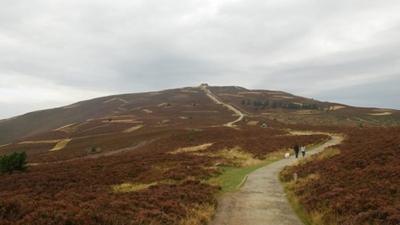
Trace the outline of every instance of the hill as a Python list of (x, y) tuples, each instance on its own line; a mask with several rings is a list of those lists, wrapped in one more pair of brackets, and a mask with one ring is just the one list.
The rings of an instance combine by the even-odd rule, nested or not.
[[(398, 128), (388, 127), (398, 125), (400, 120), (399, 111), (386, 109), (360, 108), (335, 103), (323, 102), (277, 91), (249, 90), (239, 87), (212, 87), (200, 86), (146, 93), (119, 95), (94, 99), (59, 108), (40, 111), (0, 121), (1, 140), (0, 155), (22, 150), (28, 153), (29, 168), (25, 173), (0, 174), (0, 225), (23, 224), (172, 224), (190, 225), (197, 224), (207, 224), (213, 216), (217, 203), (218, 194), (237, 188), (248, 173), (279, 159), (295, 144), (315, 146), (329, 139), (328, 133), (338, 133), (346, 136), (345, 143), (336, 147), (341, 149), (331, 157), (320, 157), (315, 162), (288, 168), (285, 178), (289, 183), (294, 170), (298, 171), (302, 186), (293, 186), (294, 194), (305, 209), (305, 213), (319, 213), (326, 222), (350, 224), (357, 222), (375, 221), (369, 224), (398, 224), (398, 201), (391, 201), (393, 197), (398, 199), (398, 149)], [(318, 211), (322, 209), (320, 202), (338, 203), (329, 211)], [(351, 205), (347, 200), (358, 203), (354, 209), (343, 211), (345, 205)], [(378, 175), (387, 178), (384, 185), (379, 182)], [(363, 206), (366, 192), (369, 196), (367, 206)], [(347, 201), (341, 201), (341, 196), (345, 196)], [(314, 132), (294, 132), (293, 130)]]
[(98, 154), (125, 148), (131, 148), (144, 142), (151, 141), (173, 131), (189, 129), (200, 129), (221, 125), (235, 120), (236, 116), (234, 112), (208, 96), (204, 88), (209, 91), (218, 99), (231, 105), (245, 113), (245, 119), (238, 121), (238, 125), (254, 125), (259, 126), (263, 123), (279, 128), (287, 124), (302, 124), (322, 126), (381, 126), (400, 124), (400, 112), (395, 110), (368, 108), (359, 108), (335, 103), (323, 102), (312, 99), (305, 98), (279, 91), (257, 90), (250, 90), (240, 87), (210, 87), (206, 85), (198, 87), (191, 87), (154, 92), (109, 96), (80, 102), (64, 107), (34, 112), (6, 120), (0, 121), (0, 153), (7, 153), (23, 150), (27, 152), (32, 161), (52, 161), (67, 160), (92, 154)]
[[(135, 120), (154, 125), (163, 121), (175, 125), (183, 125), (190, 121), (191, 125), (195, 124), (204, 126), (216, 124), (227, 119), (227, 111), (220, 114), (223, 110), (211, 101), (200, 88), (192, 87), (177, 89), (156, 92), (117, 95), (105, 97), (79, 102), (68, 106), (34, 112), (4, 120), (0, 120), (0, 144), (5, 144), (44, 132), (63, 127), (86, 123), (96, 120), (106, 120), (123, 121)], [(294, 124), (366, 126), (400, 125), (400, 110), (354, 107), (336, 103), (324, 102), (297, 96), (279, 91), (257, 90), (250, 90), (240, 87), (208, 87), (220, 99), (246, 112), (248, 117), (254, 116)], [(191, 119), (185, 121), (185, 117)]]
[(294, 124), (309, 124), (319, 126), (321, 125), (326, 126), (338, 125), (343, 126), (387, 126), (400, 125), (400, 111), (396, 110), (387, 109), (354, 107), (338, 103), (325, 102), (293, 95), (285, 92), (279, 91), (255, 90), (248, 90), (237, 87), (210, 87), (210, 90), (225, 102), (227, 102), (244, 111), (250, 116), (260, 116), (279, 121), (283, 123)]

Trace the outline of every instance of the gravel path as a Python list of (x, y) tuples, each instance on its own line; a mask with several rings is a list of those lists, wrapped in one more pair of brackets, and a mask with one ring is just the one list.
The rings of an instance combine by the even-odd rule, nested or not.
[(209, 90), (206, 86), (202, 86), (201, 88), (209, 98), (217, 104), (224, 106), (235, 113), (235, 115), (236, 115), (240, 116), (235, 120), (231, 122), (224, 124), (224, 126), (229, 127), (235, 127), (235, 124), (239, 122), (244, 119), (244, 114), (239, 110), (233, 106), (218, 99), (218, 97)]
[[(211, 225), (303, 225), (291, 207), (287, 199), (283, 188), (278, 177), (280, 171), (286, 166), (295, 163), (297, 159), (296, 160), (292, 155), (290, 159), (283, 159), (257, 170), (249, 175), (246, 182), (239, 191), (225, 195), (220, 200), (216, 215)], [(332, 139), (321, 145), (307, 152), (308, 156), (322, 151), (326, 148), (340, 143), (344, 139), (340, 136), (330, 135)]]

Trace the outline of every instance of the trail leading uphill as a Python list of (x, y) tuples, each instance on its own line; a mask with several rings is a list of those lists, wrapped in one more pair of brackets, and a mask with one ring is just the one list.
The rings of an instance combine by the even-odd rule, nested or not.
[[(280, 171), (286, 166), (294, 163), (298, 160), (293, 157), (289, 159), (283, 159), (257, 170), (248, 176), (247, 180), (243, 187), (237, 192), (223, 196), (220, 200), (216, 215), (211, 225), (243, 225), (247, 224), (256, 225), (303, 225), (291, 207), (287, 199), (283, 188), (278, 177)], [(343, 139), (341, 136), (331, 135), (331, 139), (322, 145), (313, 149), (306, 154), (309, 156), (318, 153), (329, 147), (341, 143)]]
[(235, 120), (231, 122), (224, 124), (224, 126), (229, 127), (235, 127), (235, 124), (239, 122), (244, 119), (244, 115), (241, 111), (229, 104), (221, 101), (221, 100), (217, 99), (219, 98), (211, 92), (206, 85), (201, 85), (200, 87), (205, 93), (209, 98), (217, 104), (221, 105), (236, 113), (234, 114), (240, 116)]

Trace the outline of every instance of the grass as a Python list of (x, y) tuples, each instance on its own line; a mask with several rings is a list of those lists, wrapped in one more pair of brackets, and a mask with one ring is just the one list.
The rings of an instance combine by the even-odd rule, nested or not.
[(258, 159), (253, 156), (253, 154), (243, 151), (238, 147), (234, 147), (236, 148), (228, 149), (224, 149), (214, 153), (208, 153), (207, 155), (215, 157), (219, 157), (228, 160), (229, 163), (233, 165), (233, 167), (248, 167), (260, 164), (262, 163), (262, 160)]
[(213, 145), (213, 143), (208, 143), (204, 144), (195, 146), (186, 147), (182, 148), (180, 148), (170, 153), (172, 154), (187, 153), (191, 153), (205, 150), (209, 148), (209, 147)]
[(208, 183), (213, 185), (217, 185), (221, 187), (221, 194), (238, 190), (244, 182), (248, 174), (249, 174), (260, 168), (278, 160), (282, 159), (285, 151), (279, 151), (267, 155), (266, 160), (261, 160), (253, 159), (257, 163), (244, 166), (220, 166), (219, 168), (222, 173), (219, 176), (211, 178)]
[(61, 140), (42, 140), (38, 141), (25, 141), (17, 143), (22, 145), (23, 144), (48, 144), (57, 143)]
[(321, 209), (317, 211), (307, 212), (301, 204), (298, 198), (295, 194), (294, 190), (299, 186), (304, 185), (314, 179), (318, 179), (318, 175), (313, 174), (304, 178), (300, 178), (297, 182), (293, 181), (288, 182), (284, 183), (284, 189), (287, 197), (293, 209), (298, 216), (300, 218), (304, 225), (337, 225), (334, 219), (330, 218), (328, 222), (324, 219), (325, 215), (329, 215), (328, 209)]
[[(298, 198), (295, 194), (295, 190), (313, 180), (319, 179), (319, 174), (311, 174), (304, 178), (300, 178), (296, 181), (290, 180), (292, 181), (285, 181), (283, 178), (287, 172), (289, 167), (284, 169), (280, 174), (281, 181), (283, 184), (286, 195), (290, 204), (295, 212), (301, 220), (305, 225), (338, 225), (332, 218), (328, 224), (324, 219), (324, 215), (328, 214), (328, 209), (322, 209), (317, 211), (311, 212), (307, 212), (301, 204)], [(318, 160), (324, 160), (332, 157), (336, 155), (340, 154), (340, 150), (336, 148), (328, 148), (323, 151), (308, 158), (301, 160), (296, 166), (303, 165), (311, 161)]]
[(304, 224), (305, 225), (313, 225), (315, 224), (311, 222), (311, 219), (303, 207), (300, 203), (297, 197), (296, 197), (292, 188), (293, 188), (293, 184), (287, 183), (284, 184), (284, 188), (286, 195), (286, 196), (293, 209), (298, 216)]
[(147, 184), (137, 183), (125, 183), (117, 185), (113, 185), (112, 188), (113, 192), (118, 193), (124, 193), (135, 192), (143, 190), (148, 188), (157, 184), (158, 183), (154, 182), (152, 183)]
[(334, 148), (330, 147), (319, 153), (311, 156), (311, 157), (306, 158), (299, 161), (296, 165), (303, 165), (309, 162), (314, 161), (321, 161), (332, 157), (336, 155), (338, 155), (342, 152), (337, 148)]
[(60, 141), (49, 151), (58, 151), (64, 149), (71, 140), (72, 139), (65, 139)]
[(253, 166), (245, 167), (232, 167), (226, 166), (220, 167), (222, 173), (219, 177), (211, 178), (209, 181), (210, 184), (217, 185), (221, 186), (221, 192), (224, 193), (234, 191), (240, 188), (241, 184), (248, 174), (249, 174), (259, 168), (266, 165), (262, 164)]
[(210, 204), (206, 204), (202, 205), (199, 205), (195, 207), (189, 209), (188, 215), (190, 215), (179, 222), (179, 225), (200, 225), (209, 224), (213, 215), (215, 214), (215, 206)]
[(122, 132), (126, 133), (130, 133), (140, 129), (144, 127), (143, 125), (136, 125), (138, 126), (134, 126), (125, 130), (125, 131)]
[[(247, 175), (262, 167), (266, 166), (276, 161), (283, 159), (284, 154), (290, 150), (282, 150), (270, 153), (266, 156), (264, 160), (255, 159), (251, 154), (244, 152), (239, 149), (234, 149), (230, 150), (225, 150), (221, 151), (219, 156), (227, 157), (235, 166), (220, 166), (221, 175), (212, 178), (208, 180), (208, 184), (217, 185), (221, 187), (220, 195), (221, 194), (238, 190), (245, 181)], [(312, 149), (322, 144), (323, 143), (317, 143), (319, 144), (308, 145), (307, 148)]]

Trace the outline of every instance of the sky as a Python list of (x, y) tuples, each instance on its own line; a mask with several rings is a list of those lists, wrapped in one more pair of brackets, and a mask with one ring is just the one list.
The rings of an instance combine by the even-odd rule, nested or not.
[(355, 0), (339, 0), (331, 1), (309, 0), (114, 0), (0, 0), (0, 118), (6, 118), (35, 110), (61, 106), (92, 98), (114, 94), (140, 92), (199, 85), (204, 82), (214, 85), (232, 85), (255, 89), (280, 90), (307, 97), (359, 106), (372, 106), (400, 109), (400, 0), (375, 1)]

